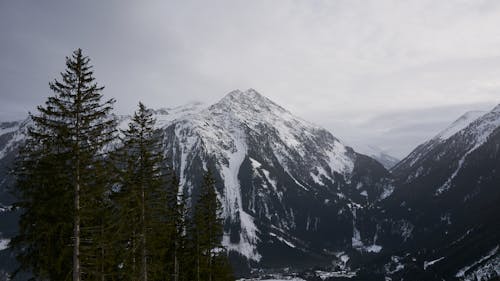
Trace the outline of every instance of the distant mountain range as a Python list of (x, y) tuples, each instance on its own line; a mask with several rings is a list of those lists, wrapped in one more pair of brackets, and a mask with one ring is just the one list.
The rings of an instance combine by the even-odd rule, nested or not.
[(369, 156), (374, 159), (376, 160), (383, 165), (386, 169), (390, 169), (400, 162), (401, 159), (399, 159), (391, 155), (386, 151), (374, 145), (370, 144), (352, 144), (352, 147), (358, 152), (365, 155)]
[[(469, 112), (436, 136), (418, 147), (400, 162), (374, 146), (367, 146), (358, 152), (322, 128), (297, 117), (252, 89), (244, 91), (233, 91), (211, 106), (195, 103), (180, 107), (155, 110), (155, 116), (163, 137), (165, 155), (179, 176), (183, 193), (189, 196), (198, 194), (204, 169), (211, 168), (215, 173), (218, 194), (223, 206), (225, 225), (224, 245), (229, 249), (235, 270), (241, 276), (250, 275), (252, 271), (288, 267), (298, 271), (318, 266), (333, 273), (322, 280), (362, 279), (369, 275), (372, 280), (472, 280), (479, 276), (492, 279), (499, 275), (500, 257), (498, 250), (500, 238), (500, 106), (489, 112)], [(0, 242), (0, 263), (5, 269), (13, 265), (5, 242), (16, 232), (17, 213), (9, 209), (14, 199), (6, 190), (13, 182), (7, 172), (23, 139), (29, 121), (0, 123)], [(120, 127), (124, 128), (131, 117), (121, 116)]]

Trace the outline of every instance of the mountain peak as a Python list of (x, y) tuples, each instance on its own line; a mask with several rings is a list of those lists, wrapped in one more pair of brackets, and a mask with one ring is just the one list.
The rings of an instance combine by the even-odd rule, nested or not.
[(252, 88), (250, 88), (242, 92), (240, 89), (236, 89), (228, 93), (226, 96), (229, 96), (235, 98), (248, 97), (252, 97), (256, 98), (263, 97), (262, 95)]
[(251, 88), (244, 91), (242, 91), (238, 89), (232, 91), (227, 94), (221, 101), (228, 100), (239, 102), (250, 100), (251, 101), (258, 101), (273, 102), (268, 99), (259, 93), (255, 90)]
[(225, 96), (217, 103), (211, 106), (212, 109), (217, 108), (221, 108), (233, 110), (250, 110), (256, 112), (268, 111), (287, 112), (286, 110), (277, 104), (266, 97), (262, 95), (254, 89), (251, 88), (244, 91), (237, 89), (230, 92)]

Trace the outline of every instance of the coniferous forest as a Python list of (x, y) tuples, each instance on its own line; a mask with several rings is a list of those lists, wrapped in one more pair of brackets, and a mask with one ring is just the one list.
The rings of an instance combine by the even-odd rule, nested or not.
[(19, 222), (19, 234), (10, 242), (20, 266), (12, 275), (28, 272), (35, 280), (132, 280), (136, 281), (159, 280), (233, 280), (226, 251), (222, 245), (223, 226), (220, 213), (221, 207), (215, 188), (215, 181), (210, 171), (206, 170), (198, 197), (188, 200), (179, 189), (179, 181), (173, 168), (166, 165), (162, 147), (162, 134), (156, 129), (152, 111), (140, 102), (126, 130), (117, 129), (117, 117), (112, 113), (115, 100), (104, 98), (104, 88), (96, 82), (90, 60), (79, 48), (66, 58), (66, 67), (59, 78), (49, 84), (53, 94), (30, 115), (32, 123), (28, 131), (28, 137), (20, 150), (15, 166), (17, 207), (23, 211)]

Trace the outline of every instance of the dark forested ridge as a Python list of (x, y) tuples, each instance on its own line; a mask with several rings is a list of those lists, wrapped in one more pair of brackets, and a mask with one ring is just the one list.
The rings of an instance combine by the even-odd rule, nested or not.
[(454, 124), (427, 142), (418, 147), (390, 171), (374, 159), (357, 152), (324, 129), (304, 121), (252, 89), (232, 92), (210, 107), (195, 103), (186, 106), (153, 110), (141, 104), (132, 116), (117, 116), (112, 113), (114, 100), (104, 100), (103, 89), (95, 81), (89, 59), (78, 50), (68, 58), (61, 78), (50, 84), (54, 94), (25, 121), (0, 123), (0, 272), (5, 276), (19, 267), (17, 281), (33, 276), (46, 280), (233, 280), (237, 277), (266, 276), (276, 279), (294, 276), (299, 280), (495, 280), (500, 273), (498, 207), (500, 203), (500, 107), (476, 116), (458, 128)]

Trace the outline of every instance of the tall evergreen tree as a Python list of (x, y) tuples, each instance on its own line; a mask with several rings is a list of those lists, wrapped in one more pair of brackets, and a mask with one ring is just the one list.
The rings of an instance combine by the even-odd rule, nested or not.
[(226, 251), (222, 245), (223, 229), (223, 221), (221, 218), (221, 205), (217, 197), (215, 186), (215, 181), (210, 170), (205, 173), (203, 180), (200, 193), (194, 209), (193, 221), (194, 225), (193, 233), (194, 241), (193, 241), (196, 260), (194, 261), (196, 270), (195, 275), (195, 280), (199, 281), (204, 280), (210, 281), (217, 280), (231, 280), (231, 275), (228, 265)]
[(168, 243), (169, 226), (167, 222), (168, 215), (168, 195), (166, 191), (165, 171), (163, 167), (163, 156), (160, 139), (158, 133), (154, 128), (155, 120), (152, 116), (152, 112), (139, 102), (139, 108), (135, 113), (127, 129), (124, 133), (123, 145), (115, 156), (120, 173), (119, 191), (117, 195), (117, 202), (119, 210), (118, 236), (122, 242), (123, 252), (123, 280), (145, 281), (150, 280), (160, 280), (165, 273), (166, 257), (164, 251)]
[(21, 200), (17, 203), (24, 211), (20, 219), (20, 234), (12, 240), (12, 244), (19, 252), (17, 257), (22, 269), (31, 271), (38, 279), (81, 281), (82, 277), (82, 228), (91, 226), (95, 221), (96, 213), (87, 208), (97, 204), (89, 203), (104, 194), (107, 186), (102, 179), (99, 169), (102, 165), (104, 148), (114, 139), (116, 121), (110, 117), (114, 100), (102, 101), (102, 87), (98, 86), (95, 80), (89, 58), (83, 55), (81, 49), (77, 49), (71, 56), (66, 58), (66, 69), (61, 75), (61, 79), (48, 84), (55, 95), (49, 97), (44, 106), (38, 106), (38, 114), (30, 115), (33, 123), (28, 132), (28, 139), (18, 158), (16, 170), (18, 195)]
[(168, 212), (167, 216), (168, 232), (168, 244), (166, 248), (167, 274), (166, 279), (168, 280), (179, 281), (181, 277), (181, 273), (182, 253), (181, 255), (182, 248), (185, 243), (185, 221), (186, 213), (184, 196), (179, 194), (179, 182), (175, 172), (172, 171), (170, 182), (167, 188), (167, 200)]

